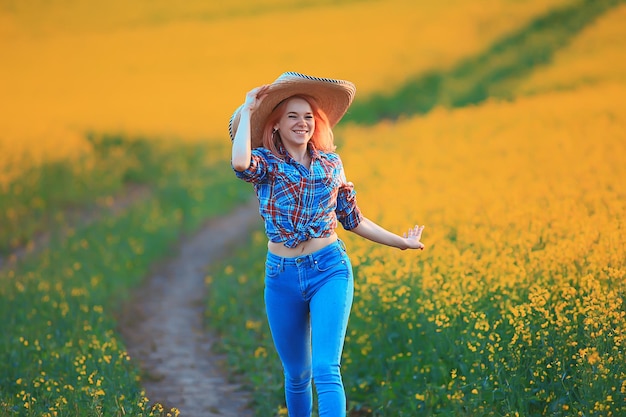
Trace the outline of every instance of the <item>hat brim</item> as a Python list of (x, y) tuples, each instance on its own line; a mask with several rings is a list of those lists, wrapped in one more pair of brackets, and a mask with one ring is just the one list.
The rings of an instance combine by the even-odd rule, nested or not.
[[(252, 114), (250, 122), (251, 136), (251, 148), (262, 147), (263, 125), (276, 106), (284, 100), (292, 96), (300, 94), (312, 96), (328, 117), (330, 128), (334, 127), (346, 113), (354, 98), (356, 91), (354, 84), (348, 81), (315, 77), (293, 72), (285, 72), (268, 87), (267, 95)], [(229, 132), (231, 140), (234, 140), (239, 122), (243, 104), (234, 111), (229, 123)]]

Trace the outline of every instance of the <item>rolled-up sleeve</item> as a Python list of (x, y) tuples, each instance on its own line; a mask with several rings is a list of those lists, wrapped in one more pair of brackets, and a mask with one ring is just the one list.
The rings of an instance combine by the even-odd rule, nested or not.
[(262, 152), (257, 149), (253, 149), (251, 156), (251, 163), (249, 167), (244, 171), (236, 171), (233, 166), (233, 170), (238, 178), (250, 183), (256, 184), (262, 182), (266, 178), (268, 171), (268, 165), (267, 161)]
[(343, 228), (347, 230), (351, 230), (358, 226), (363, 219), (363, 215), (358, 207), (356, 199), (356, 192), (354, 189), (354, 184), (350, 182), (344, 182), (339, 188), (337, 199), (337, 205), (336, 212), (338, 221), (342, 224)]

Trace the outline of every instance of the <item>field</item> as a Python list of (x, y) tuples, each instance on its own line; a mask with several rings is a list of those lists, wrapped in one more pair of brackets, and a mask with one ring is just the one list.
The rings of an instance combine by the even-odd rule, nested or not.
[[(360, 207), (366, 216), (399, 233), (414, 223), (425, 223), (425, 252), (411, 253), (380, 247), (342, 231), (355, 269), (356, 294), (342, 367), (352, 416), (458, 415), (463, 416), (618, 416), (626, 414), (625, 296), (626, 262), (626, 28), (626, 7), (620, 1), (489, 1), (488, 8), (475, 2), (353, 1), (308, 3), (282, 0), (214, 6), (193, 0), (182, 7), (163, 2), (109, 2), (98, 10), (78, 4), (0, 1), (0, 43), (8, 58), (0, 69), (0, 252), (7, 261), (0, 271), (0, 311), (4, 334), (0, 341), (0, 415), (48, 416), (135, 415), (176, 415), (145, 398), (137, 368), (116, 331), (115, 310), (180, 234), (252, 197), (252, 189), (235, 180), (228, 165), (227, 120), (248, 89), (289, 70), (353, 80), (358, 90), (356, 105), (335, 133), (349, 179), (355, 183)], [(280, 367), (271, 344), (261, 302), (265, 240), (258, 229), (244, 248), (208, 273), (207, 318), (221, 335), (220, 350), (228, 354), (228, 365), (253, 391), (256, 415), (285, 415)], [(133, 205), (117, 211), (115, 200), (138, 189), (143, 191)], [(314, 32), (303, 21), (327, 25), (331, 29)], [(11, 261), (19, 250), (27, 252), (22, 261)], [(42, 234), (49, 234), (49, 243), (40, 248)]]

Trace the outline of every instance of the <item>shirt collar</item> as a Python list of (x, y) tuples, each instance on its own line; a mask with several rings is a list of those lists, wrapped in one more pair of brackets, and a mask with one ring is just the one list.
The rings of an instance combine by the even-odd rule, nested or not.
[[(281, 142), (278, 145), (278, 151), (280, 155), (284, 157), (286, 162), (291, 163), (295, 162), (295, 161), (287, 151)], [(315, 147), (315, 145), (311, 142), (309, 142), (307, 148), (310, 155), (312, 161), (320, 158), (320, 154), (319, 152)]]

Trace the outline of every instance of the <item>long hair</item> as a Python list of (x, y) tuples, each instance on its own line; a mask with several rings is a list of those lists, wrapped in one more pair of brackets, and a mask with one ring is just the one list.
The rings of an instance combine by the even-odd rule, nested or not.
[(263, 128), (262, 142), (264, 147), (269, 150), (275, 155), (279, 156), (278, 148), (281, 140), (279, 133), (273, 131), (273, 128), (285, 114), (288, 101), (294, 98), (300, 98), (308, 102), (311, 107), (315, 122), (315, 128), (310, 141), (316, 149), (326, 152), (331, 152), (335, 151), (334, 136), (327, 117), (325, 113), (320, 107), (317, 102), (313, 97), (306, 95), (298, 94), (287, 98), (282, 101), (276, 106), (268, 117)]

